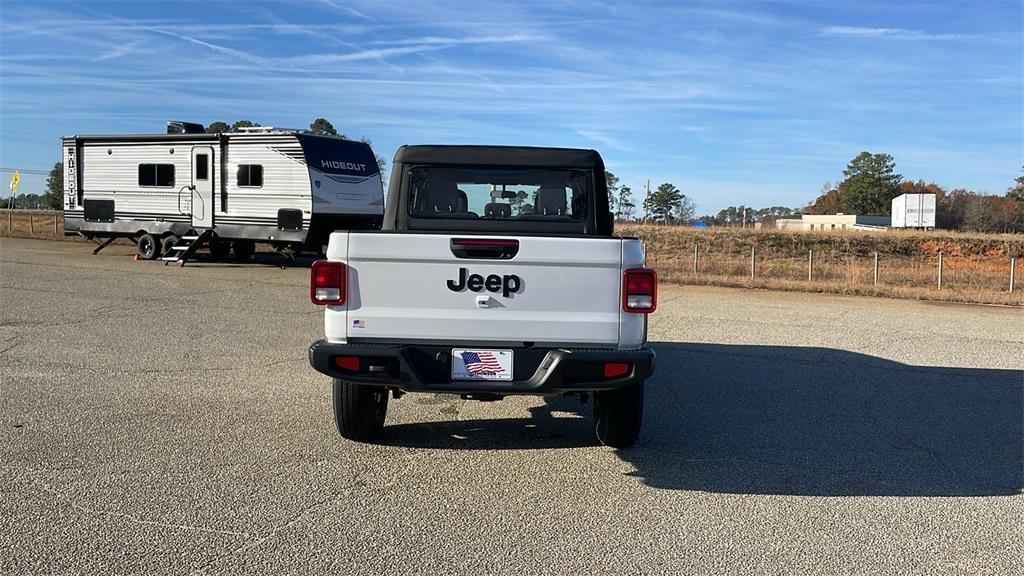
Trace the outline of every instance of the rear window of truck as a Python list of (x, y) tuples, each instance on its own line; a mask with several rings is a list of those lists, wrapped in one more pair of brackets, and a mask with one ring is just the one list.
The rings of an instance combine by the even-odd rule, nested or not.
[(408, 214), (410, 218), (431, 220), (472, 221), (483, 224), (503, 222), (494, 229), (509, 230), (518, 221), (529, 229), (531, 223), (563, 223), (576, 229), (591, 214), (592, 190), (589, 173), (584, 170), (540, 168), (482, 168), (454, 166), (414, 166), (408, 172)]

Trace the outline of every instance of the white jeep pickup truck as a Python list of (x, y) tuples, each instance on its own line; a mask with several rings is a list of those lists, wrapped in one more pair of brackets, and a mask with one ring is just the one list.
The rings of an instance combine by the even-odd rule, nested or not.
[(395, 155), (382, 231), (342, 231), (331, 233), (325, 259), (314, 263), (311, 270), (311, 300), (325, 307), (325, 339), (310, 345), (311, 367), (332, 378), (335, 423), (342, 437), (363, 442), (373, 439), (383, 428), (389, 397), (398, 398), (405, 392), (449, 393), (476, 400), (497, 400), (511, 394), (577, 395), (584, 401), (593, 396), (597, 439), (618, 449), (634, 444), (640, 431), (643, 408), (643, 382), (654, 370), (655, 354), (646, 342), (647, 315), (656, 309), (657, 283), (655, 271), (645, 268), (642, 244), (636, 239), (614, 237), (602, 158), (593, 150), (487, 146), (403, 146)]

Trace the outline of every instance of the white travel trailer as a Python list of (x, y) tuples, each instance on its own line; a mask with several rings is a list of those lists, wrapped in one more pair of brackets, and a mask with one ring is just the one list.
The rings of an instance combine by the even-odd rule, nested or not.
[(114, 135), (79, 135), (63, 137), (65, 233), (100, 239), (130, 238), (137, 242), (141, 258), (180, 260), (192, 255), (200, 245), (207, 245), (214, 256), (224, 257), (232, 248), (239, 259), (251, 255), (257, 242), (269, 243), (279, 250), (321, 249), (332, 230), (377, 229), (383, 215), (383, 193), (381, 175), (372, 149), (365, 143), (293, 130), (262, 127), (229, 133), (205, 134), (202, 125), (169, 121), (166, 134)]

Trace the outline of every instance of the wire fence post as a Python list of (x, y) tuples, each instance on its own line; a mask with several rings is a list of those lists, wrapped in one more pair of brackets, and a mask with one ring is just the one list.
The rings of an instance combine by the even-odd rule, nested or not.
[(937, 287), (940, 291), (942, 289), (943, 281), (943, 275), (944, 263), (943, 254), (940, 250), (939, 254), (938, 267), (938, 274)]
[(696, 275), (698, 274), (699, 248), (699, 244), (695, 243), (694, 247), (693, 268), (693, 274)]
[(54, 223), (54, 233), (55, 237), (59, 232), (58, 231), (58, 215), (55, 213), (53, 217)]
[(1009, 293), (1013, 293), (1014, 291), (1015, 274), (1016, 262), (1016, 258), (1012, 257), (1010, 260), (1010, 270), (1009, 289)]
[(33, 213), (29, 211), (29, 221), (30, 227), (29, 225), (31, 235), (34, 235), (34, 220)]
[(813, 273), (813, 249), (810, 249), (808, 253), (808, 274), (807, 276), (808, 282), (812, 281)]
[(751, 248), (751, 279), (753, 280), (755, 277), (755, 263), (756, 261), (755, 248), (753, 245)]
[(878, 284), (879, 274), (879, 253), (876, 251), (874, 254), (873, 279), (873, 284), (876, 285)]

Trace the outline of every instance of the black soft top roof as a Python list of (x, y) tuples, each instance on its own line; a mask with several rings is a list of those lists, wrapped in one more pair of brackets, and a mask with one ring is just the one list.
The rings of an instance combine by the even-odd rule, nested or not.
[(394, 158), (394, 164), (406, 163), (441, 164), (453, 165), (554, 167), (559, 168), (604, 169), (603, 161), (597, 151), (590, 149), (557, 148), (517, 146), (453, 145), (406, 145), (399, 148)]

